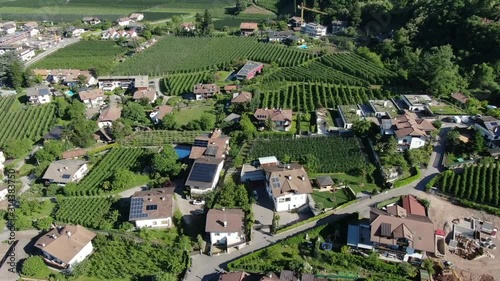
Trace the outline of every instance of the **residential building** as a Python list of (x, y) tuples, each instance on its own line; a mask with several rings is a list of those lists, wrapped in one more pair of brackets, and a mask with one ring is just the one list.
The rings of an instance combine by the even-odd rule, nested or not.
[(256, 74), (260, 74), (262, 71), (264, 66), (262, 63), (251, 61), (247, 61), (243, 67), (237, 72), (236, 77), (239, 80), (248, 80), (253, 78)]
[(192, 32), (196, 30), (196, 25), (194, 23), (190, 22), (186, 22), (181, 24), (181, 29), (186, 32)]
[(31, 87), (26, 89), (27, 96), (31, 104), (43, 104), (50, 103), (51, 101), (51, 93), (49, 87), (45, 86), (38, 86), (36, 87)]
[(466, 107), (469, 100), (469, 97), (468, 97), (462, 93), (458, 93), (458, 92), (456, 93), (452, 93), (451, 96), (451, 101), (455, 104), (463, 108), (465, 108)]
[(243, 210), (239, 209), (224, 209), (210, 209), (207, 214), (205, 231), (210, 234), (210, 241), (211, 245), (222, 246), (228, 248), (240, 246), (243, 246), (246, 240), (243, 222), (244, 216)]
[(220, 173), (223, 167), (224, 159), (220, 158), (210, 157), (202, 157), (195, 160), (188, 176), (187, 180), (185, 184), (186, 189), (190, 191), (192, 195), (195, 194), (203, 194), (213, 190), (216, 186), (220, 175)]
[(194, 87), (193, 92), (196, 98), (196, 100), (203, 100), (208, 98), (212, 98), (215, 95), (220, 93), (220, 87), (215, 84), (206, 84), (201, 83), (194, 85)]
[(253, 181), (265, 181), (265, 173), (262, 167), (270, 166), (274, 166), (279, 165), (278, 159), (274, 156), (269, 156), (267, 157), (259, 157), (257, 165), (247, 164), (243, 164), (240, 175), (240, 179), (242, 183)]
[(28, 41), (29, 37), (29, 32), (16, 32), (18, 33), (11, 34), (5, 35), (7, 36), (0, 37), (0, 50), (8, 51), (15, 50), (21, 50), (24, 44)]
[(242, 271), (237, 271), (239, 272), (229, 272), (221, 273), (219, 277), (218, 281), (259, 281), (260, 276), (256, 276), (256, 274), (246, 272)]
[(19, 53), (19, 58), (23, 61), (28, 61), (35, 57), (35, 51), (31, 49), (26, 49)]
[(326, 27), (316, 23), (308, 23), (304, 26), (303, 27), (303, 32), (309, 36), (316, 39), (322, 37), (326, 36), (327, 27), (326, 29)]
[(81, 180), (86, 174), (88, 170), (87, 162), (82, 160), (57, 160), (50, 164), (42, 177), (42, 179), (49, 183), (54, 183), (63, 185), (72, 182), (77, 182)]
[(81, 83), (80, 78), (84, 80), (83, 86), (87, 86), (96, 85), (98, 81), (91, 73), (90, 71), (81, 70), (75, 69), (34, 69), (33, 72), (35, 75), (39, 75), (49, 82), (55, 84), (62, 83), (68, 86), (77, 86)]
[(335, 20), (334, 22), (333, 20), (331, 26), (332, 30), (332, 34), (334, 34), (342, 32), (347, 28), (347, 21), (343, 21)]
[(105, 95), (103, 90), (99, 88), (95, 89), (79, 92), (79, 97), (82, 102), (88, 107), (86, 108), (95, 107), (100, 107), (104, 105), (104, 103)]
[(210, 133), (201, 135), (196, 137), (190, 152), (189, 158), (194, 160), (203, 157), (209, 157), (214, 158), (221, 159), (225, 158), (228, 153), (230, 149), (229, 145), (230, 137), (224, 135), (220, 129), (215, 129)]
[(241, 115), (233, 113), (232, 113), (227, 116), (227, 117), (223, 119), (223, 122), (230, 123), (239, 123), (240, 119), (241, 119)]
[(416, 114), (411, 112), (405, 111), (404, 115), (398, 116), (394, 119), (393, 123), (396, 124), (390, 129), (393, 131), (396, 138), (398, 142), (398, 150), (402, 151), (409, 149), (414, 149), (422, 147), (426, 144), (429, 138), (432, 131), (437, 130), (428, 120), (424, 119), (418, 118)]
[(428, 110), (428, 106), (431, 106), (433, 101), (431, 97), (427, 95), (402, 95), (401, 97), (404, 102), (409, 108), (410, 111), (415, 112), (419, 112)]
[(386, 251), (390, 248), (398, 254), (403, 261), (408, 261), (409, 257), (421, 259), (425, 256), (426, 252), (433, 254), (436, 250), (436, 244), (435, 229), (431, 220), (426, 216), (408, 214), (406, 210), (398, 205), (393, 205), (385, 211), (374, 208), (371, 209), (370, 216), (370, 240), (375, 248), (380, 248)]
[(500, 120), (494, 117), (490, 116), (484, 116), (482, 117), (478, 117), (474, 126), (487, 140), (488, 144), (491, 148), (500, 148)]
[(68, 269), (81, 262), (90, 255), (92, 254), (93, 250), (92, 240), (96, 235), (94, 233), (79, 225), (67, 225), (65, 226), (59, 226), (54, 228), (42, 236), (36, 241), (34, 246), (40, 250), (43, 258), (47, 264), (62, 269)]
[(392, 100), (370, 100), (369, 102), (369, 106), (370, 106), (374, 113), (376, 118), (385, 118), (383, 117), (392, 118), (399, 114), (398, 113), (398, 109)]
[(124, 18), (119, 18), (116, 23), (120, 26), (124, 27), (129, 25), (131, 21), (130, 18), (126, 17), (122, 17)]
[(131, 28), (127, 30), (116, 30), (113, 28), (111, 28), (107, 30), (103, 32), (102, 31), (101, 39), (108, 40), (106, 39), (117, 40), (123, 37), (124, 38), (134, 38), (138, 36), (136, 29), (132, 28)]
[(103, 109), (98, 118), (98, 126), (99, 128), (112, 127), (112, 123), (117, 120), (121, 117), (122, 109), (122, 108), (115, 105), (109, 105), (109, 106), (104, 109)]
[(29, 30), (38, 28), (38, 23), (35, 21), (31, 21), (24, 23), (21, 28), (23, 29), (21, 30)]
[(165, 116), (165, 115), (170, 114), (172, 113), (174, 108), (170, 106), (166, 105), (161, 105), (153, 110), (149, 115), (150, 119), (152, 120), (154, 124), (159, 124)]
[(334, 183), (331, 177), (329, 176), (318, 176), (315, 181), (316, 181), (316, 185), (317, 185), (320, 191), (327, 191), (331, 190), (334, 184)]
[(90, 16), (88, 17), (84, 17), (83, 16), (82, 21), (84, 24), (95, 25), (100, 24), (101, 22), (101, 21), (98, 17)]
[(69, 27), (69, 28), (65, 30), (64, 35), (66, 37), (73, 37), (71, 38), (80, 37), (85, 31), (85, 30), (81, 28)]
[(300, 17), (295, 16), (290, 18), (289, 23), (291, 27), (294, 31), (300, 31), (302, 26), (305, 24), (304, 20)]
[(275, 42), (282, 43), (288, 39), (289, 39), (290, 36), (294, 35), (294, 33), (292, 30), (278, 31), (271, 30), (267, 32), (267, 38), (268, 42)]
[(156, 90), (149, 88), (150, 89), (142, 90), (137, 90), (134, 92), (133, 99), (136, 101), (143, 99), (146, 99), (150, 102), (148, 103), (153, 103), (155, 102), (157, 98), (157, 94)]
[(144, 18), (144, 14), (140, 13), (132, 13), (128, 18), (132, 21), (142, 21)]
[(229, 85), (225, 85), (223, 89), (225, 93), (231, 93), (238, 90), (239, 88), (239, 86), (237, 85), (231, 84)]
[(7, 34), (14, 34), (16, 32), (17, 26), (15, 22), (11, 21), (10, 22), (6, 22), (1, 25), (1, 30)]
[(124, 89), (134, 88), (138, 90), (144, 90), (148, 89), (149, 80), (147, 75), (142, 76), (100, 76), (98, 79), (98, 86), (105, 91), (112, 91), (117, 88)]
[(231, 104), (242, 104), (250, 102), (252, 99), (252, 93), (244, 91), (240, 92), (242, 93), (234, 93), (231, 102)]
[[(27, 31), (29, 35), (29, 37), (34, 37), (38, 35), (39, 35), (40, 32), (39, 29), (35, 28), (31, 28), (33, 29), (30, 29)], [(46, 42), (49, 43), (51, 42), (45, 41), (41, 41), (39, 44), (42, 42)], [(33, 47), (36, 47), (34, 44)]]
[(78, 149), (74, 149), (66, 151), (62, 153), (62, 159), (75, 159), (82, 156), (86, 155), (86, 151), (85, 150), (81, 148), (76, 148)]
[(427, 216), (425, 206), (420, 203), (415, 196), (411, 195), (405, 195), (402, 199), (402, 204), (404, 209), (406, 210), (407, 214), (422, 216)]
[(292, 117), (293, 115), (292, 110), (277, 109), (257, 109), (254, 114), (254, 117), (258, 120), (260, 128), (261, 127), (267, 126), (266, 122), (272, 122), (274, 129), (281, 131), (287, 131), (290, 129), (292, 122)]
[(262, 167), (265, 173), (266, 190), (273, 201), (275, 210), (278, 212), (284, 211), (288, 211), (299, 208), (308, 203), (308, 194), (312, 193), (313, 191), (310, 181), (306, 172), (302, 166), (294, 163), (289, 164), (266, 166)]
[(134, 222), (137, 228), (147, 227), (152, 228), (169, 227), (173, 226), (172, 218), (174, 210), (173, 199), (173, 188), (156, 188), (148, 190), (135, 192), (131, 197), (129, 217), (129, 221)]
[(343, 123), (342, 126), (346, 129), (351, 129), (353, 124), (357, 121), (363, 119), (365, 116), (363, 112), (359, 107), (360, 106), (352, 105), (339, 105), (338, 108), (339, 114)]
[(252, 22), (242, 22), (240, 25), (240, 34), (243, 36), (248, 36), (254, 34), (258, 29), (258, 23)]

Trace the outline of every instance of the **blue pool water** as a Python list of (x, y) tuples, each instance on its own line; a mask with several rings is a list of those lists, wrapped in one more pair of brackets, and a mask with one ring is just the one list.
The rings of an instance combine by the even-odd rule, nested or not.
[(303, 49), (307, 49), (308, 48), (306, 44), (304, 44), (297, 47), (298, 48)]
[(181, 159), (188, 157), (191, 151), (191, 148), (186, 146), (176, 146), (174, 149), (177, 154), (180, 160)]
[(73, 91), (69, 90), (64, 93), (69, 96), (73, 96), (75, 93)]

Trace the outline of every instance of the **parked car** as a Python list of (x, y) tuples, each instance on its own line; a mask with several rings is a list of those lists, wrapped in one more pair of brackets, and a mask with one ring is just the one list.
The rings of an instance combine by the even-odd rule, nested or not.
[(193, 200), (191, 203), (191, 204), (196, 205), (205, 205), (205, 201), (203, 200)]
[(197, 209), (193, 211), (193, 214), (196, 215), (203, 215), (204, 214), (204, 210), (202, 209)]

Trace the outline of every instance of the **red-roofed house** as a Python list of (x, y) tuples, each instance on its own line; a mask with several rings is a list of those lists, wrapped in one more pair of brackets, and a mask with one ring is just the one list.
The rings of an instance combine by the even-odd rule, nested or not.
[(290, 129), (292, 120), (292, 114), (293, 116), (292, 110), (272, 109), (257, 109), (254, 114), (254, 116), (259, 122), (261, 127), (265, 125), (268, 120), (274, 122), (276, 130), (284, 131), (288, 131)]
[(212, 98), (215, 94), (219, 94), (220, 92), (220, 87), (215, 84), (206, 84), (201, 83), (194, 85), (194, 87), (193, 92), (196, 97), (196, 100), (203, 100), (208, 98)]
[(243, 36), (248, 36), (254, 34), (254, 33), (258, 28), (258, 23), (250, 22), (242, 22), (240, 25), (240, 34)]
[(422, 216), (426, 216), (426, 212), (425, 208), (417, 199), (417, 198), (411, 195), (407, 195), (402, 198), (403, 207), (407, 212), (409, 214)]
[(466, 96), (462, 93), (452, 93), (451, 96), (451, 100), (456, 104), (461, 107), (465, 107), (468, 101), (469, 101), (469, 97)]
[(156, 90), (152, 89), (148, 89), (146, 90), (138, 90), (134, 93), (133, 98), (135, 101), (145, 98), (151, 103), (155, 102), (157, 98)]

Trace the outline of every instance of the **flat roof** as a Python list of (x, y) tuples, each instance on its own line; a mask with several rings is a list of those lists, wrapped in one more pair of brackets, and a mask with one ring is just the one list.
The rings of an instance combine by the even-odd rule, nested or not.
[(341, 113), (347, 123), (352, 123), (355, 121), (360, 120), (362, 116), (357, 114), (358, 112), (362, 114), (361, 108), (360, 110), (357, 105), (339, 105), (339, 109), (341, 110)]
[(270, 164), (277, 163), (278, 163), (278, 159), (274, 156), (269, 156), (267, 157), (262, 157), (258, 158), (260, 165)]
[(253, 61), (247, 61), (244, 66), (238, 71), (236, 75), (239, 76), (246, 76), (253, 70), (262, 65), (263, 65), (262, 63)]
[(348, 232), (347, 245), (349, 246), (366, 249), (372, 249), (373, 247), (370, 243), (370, 227), (365, 225), (348, 225)]
[(390, 100), (371, 100), (369, 101), (375, 112), (387, 112), (389, 115), (394, 116), (398, 114), (398, 111), (396, 107), (392, 101)]
[(413, 106), (422, 105), (426, 105), (432, 102), (433, 101), (431, 97), (428, 95), (403, 95), (409, 103)]

